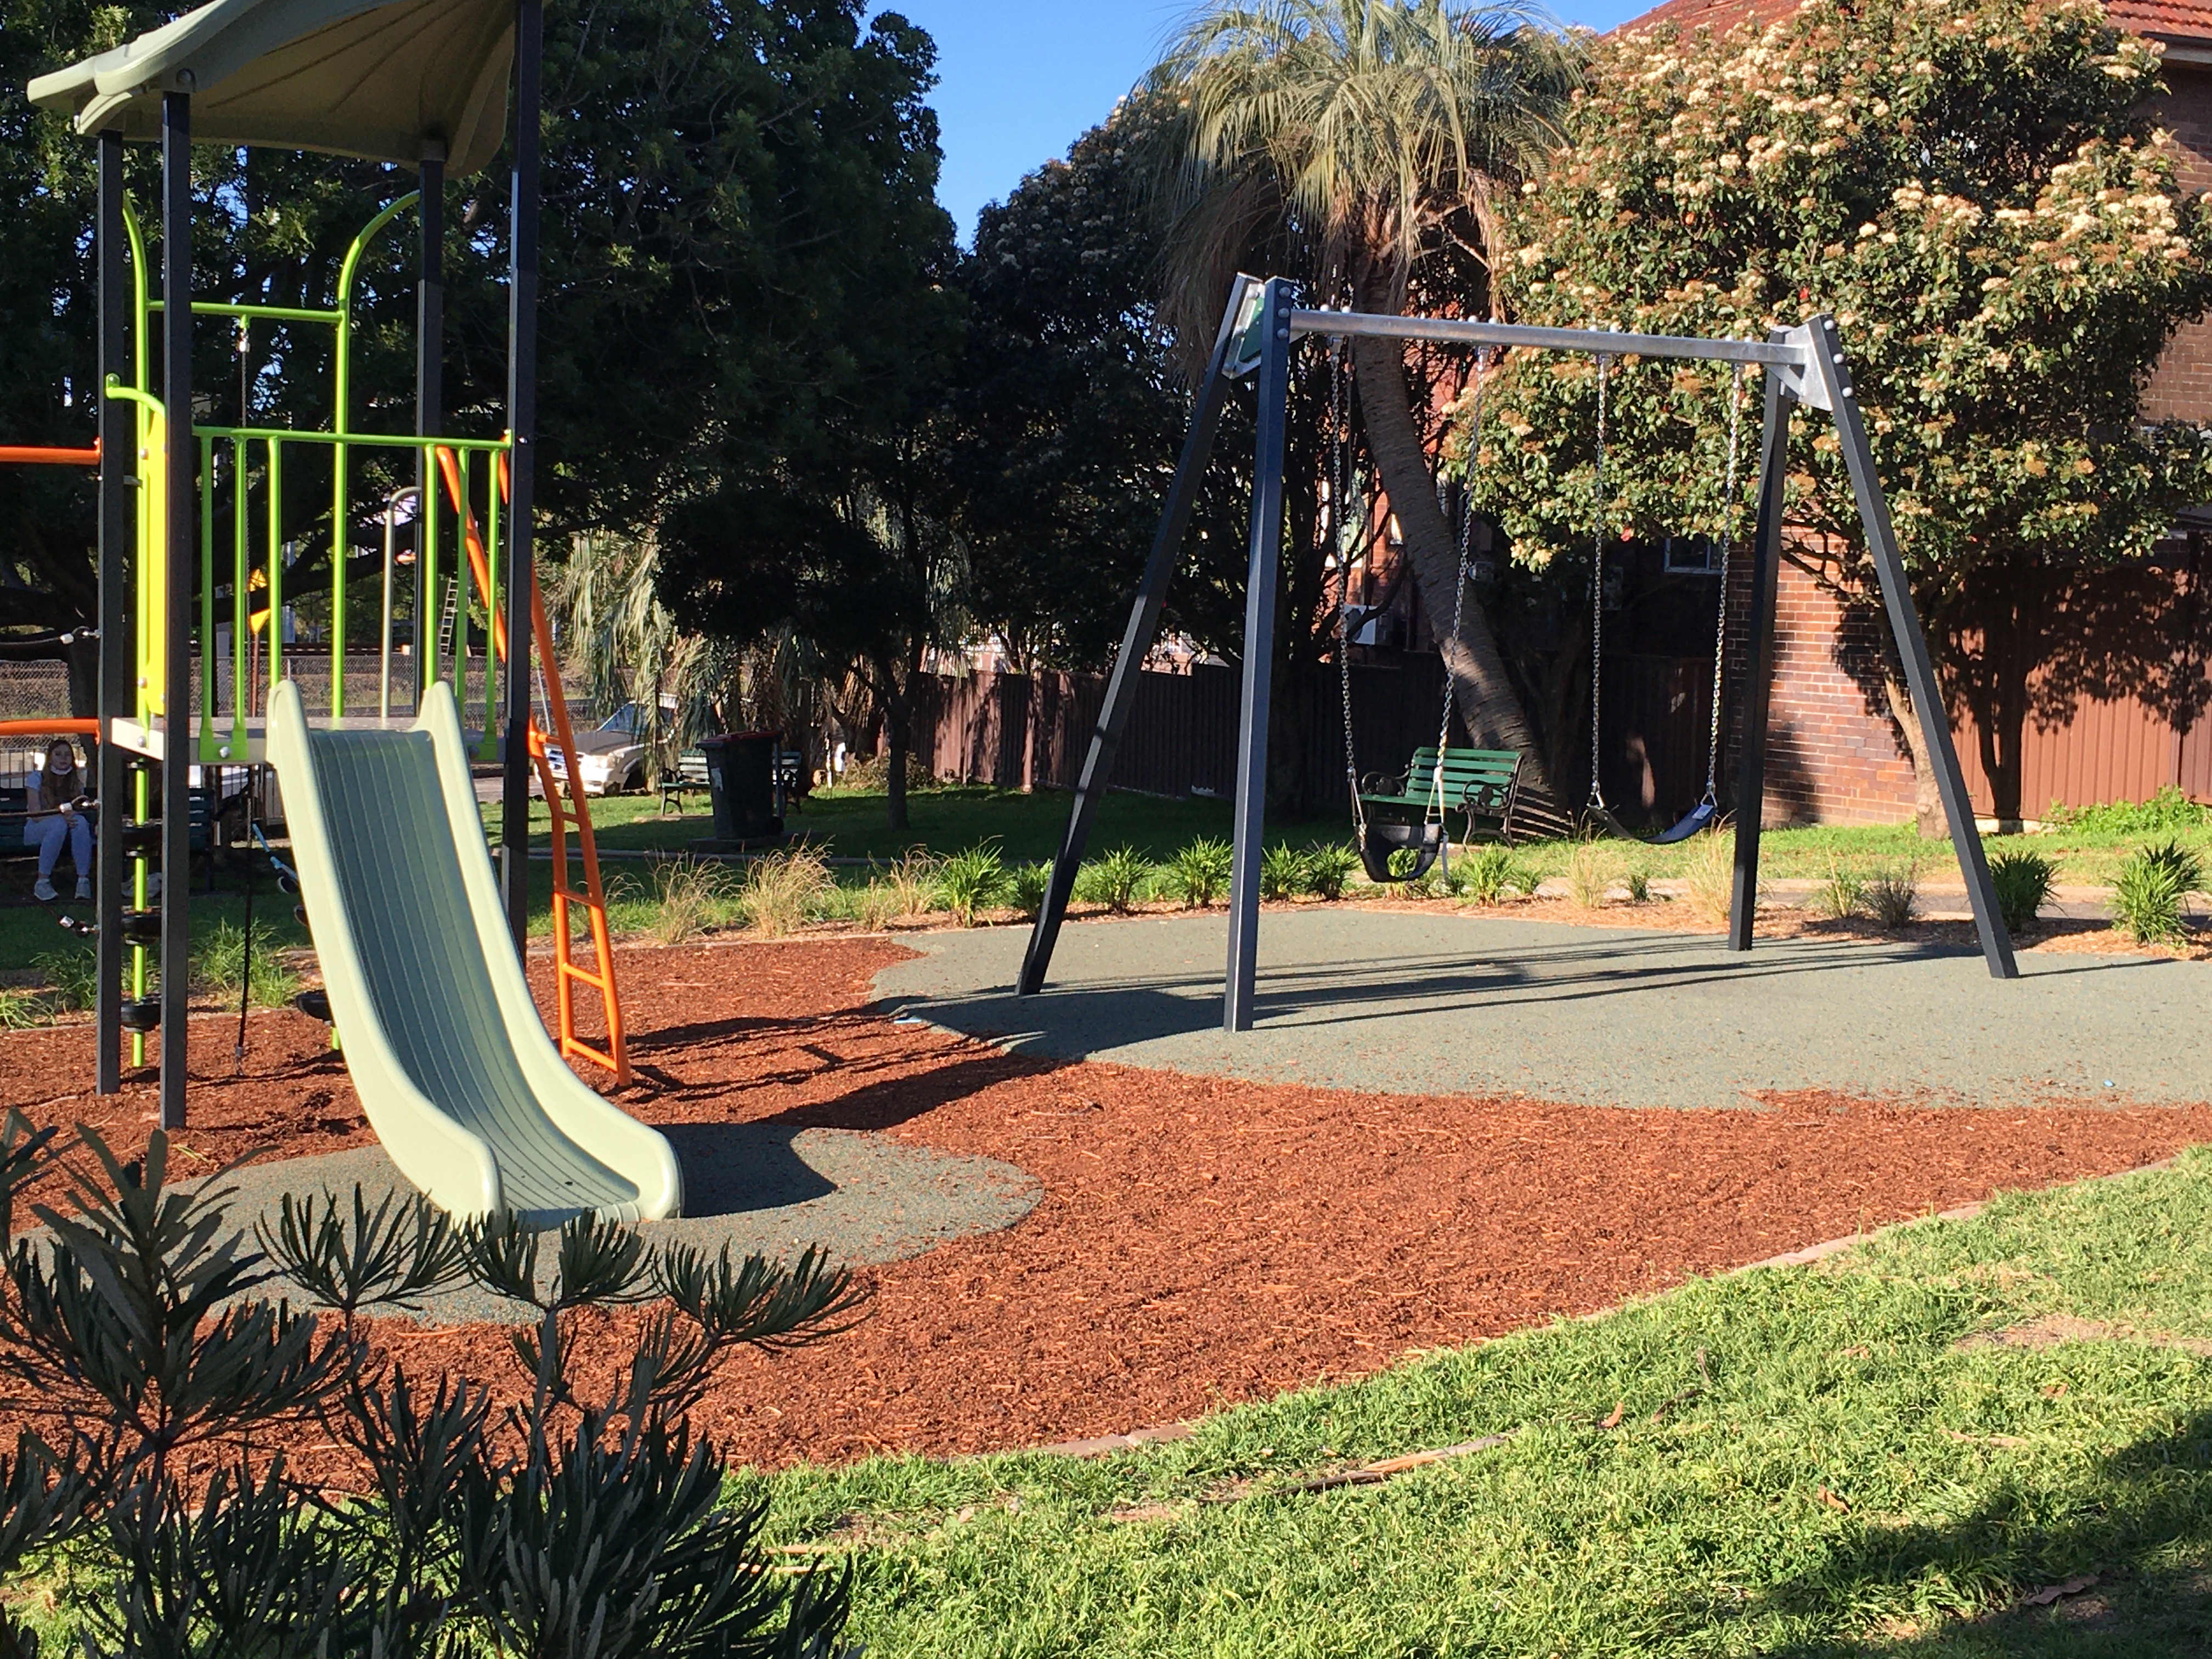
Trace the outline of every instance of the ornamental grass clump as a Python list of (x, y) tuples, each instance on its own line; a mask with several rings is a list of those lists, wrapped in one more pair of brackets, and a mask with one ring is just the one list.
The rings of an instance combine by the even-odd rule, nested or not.
[(1518, 871), (1510, 850), (1500, 843), (1488, 843), (1454, 861), (1453, 878), (1461, 884), (1465, 896), (1474, 904), (1486, 906), (1497, 904), (1509, 890), (1521, 885), (1526, 876)]
[(738, 905), (738, 887), (725, 866), (685, 857), (662, 863), (653, 872), (654, 902), (649, 932), (657, 943), (675, 946), (697, 939), (725, 920)]
[(1034, 920), (1041, 911), (1050, 884), (1054, 866), (1050, 862), (1029, 862), (1014, 866), (1010, 872), (1007, 892), (1011, 903), (1023, 920)]
[(822, 855), (803, 847), (769, 854), (752, 862), (742, 894), (742, 903), (755, 931), (764, 938), (782, 938), (795, 933), (807, 922), (836, 884)]
[(2112, 904), (2116, 921), (2123, 932), (2140, 944), (2171, 944), (2184, 939), (2183, 905), (2187, 895), (2203, 885), (2203, 875), (2201, 861), (2195, 854), (2177, 841), (2170, 840), (2140, 848), (2124, 863), (2115, 880)]
[(913, 848), (889, 866), (884, 880), (898, 907), (895, 914), (902, 918), (923, 917), (941, 908), (942, 901), (939, 878), (939, 861), (921, 848)]
[(1305, 854), (1283, 842), (1267, 846), (1263, 854), (1260, 875), (1261, 895), (1263, 899), (1282, 901), (1295, 899), (1307, 890), (1308, 868)]
[(1360, 866), (1358, 854), (1350, 846), (1340, 842), (1318, 842), (1310, 847), (1304, 854), (1306, 890), (1317, 898), (1328, 901), (1340, 899), (1348, 885), (1352, 872)]
[(1989, 866), (2000, 915), (2008, 933), (2018, 933), (2035, 921), (2041, 907), (2049, 898), (2055, 878), (2055, 866), (2049, 859), (2033, 851), (2008, 849), (1990, 860)]
[(1198, 836), (1179, 851), (1160, 873), (1162, 890), (1188, 908), (1200, 908), (1217, 902), (1226, 890), (1233, 866), (1233, 848), (1228, 841), (1216, 837)]
[[(287, 1006), (300, 989), (300, 978), (276, 957), (276, 943), (273, 931), (258, 919), (252, 924), (250, 946), (246, 928), (225, 918), (217, 921), (192, 953), (191, 966), (193, 986), (227, 1001), (239, 998), (242, 989), (252, 1005), (270, 1008)], [(88, 1004), (96, 994), (96, 982), (82, 992), (73, 984), (63, 994), (70, 1000), (82, 994)]]
[(1838, 865), (1832, 864), (1826, 876), (1823, 878), (1812, 895), (1812, 907), (1818, 915), (1834, 921), (1844, 921), (1859, 914), (1867, 902), (1867, 884), (1863, 878)]
[(1920, 866), (1917, 860), (1905, 866), (1887, 866), (1878, 870), (1865, 884), (1865, 905), (1869, 915), (1878, 926), (1889, 932), (1901, 931), (1915, 919), (1917, 906)]
[[(647, 1239), (631, 1226), (582, 1218), (541, 1236), (504, 1217), (456, 1223), (417, 1196), (294, 1196), (249, 1231), (230, 1208), (229, 1169), (172, 1185), (167, 1136), (154, 1131), (143, 1159), (125, 1159), (82, 1125), (70, 1147), (12, 1111), (0, 1126), (0, 1404), (20, 1425), (12, 1456), (0, 1456), (0, 1583), (65, 1559), (55, 1617), (74, 1627), (71, 1650), (118, 1655), (592, 1654), (608, 1659), (676, 1654), (834, 1656), (851, 1605), (851, 1569), (786, 1563), (765, 1548), (766, 1499), (734, 1497), (723, 1456), (687, 1417), (738, 1349), (787, 1350), (851, 1328), (866, 1288), (811, 1249), (788, 1266)], [(421, 1312), (434, 1296), (465, 1286), (521, 1310), (506, 1342), (482, 1346), (465, 1372), (422, 1370), (370, 1338), (370, 1316)], [(361, 1492), (339, 1504), (283, 1455), (286, 1442), (331, 1443), (362, 1469)], [(29, 1656), (38, 1646), (15, 1599), (0, 1601), (0, 1652)], [(598, 1311), (654, 1303), (612, 1354), (599, 1337)], [(43, 1226), (44, 1243), (13, 1235), (24, 1218)], [(502, 1356), (514, 1370), (501, 1386), (484, 1379)]]
[(1075, 894), (1085, 902), (1103, 904), (1113, 914), (1124, 915), (1133, 910), (1152, 874), (1152, 865), (1135, 849), (1127, 846), (1111, 850), (1079, 870)]
[(986, 842), (947, 857), (938, 870), (938, 884), (944, 907), (958, 927), (972, 927), (979, 912), (995, 906), (1008, 884), (1008, 874), (997, 848)]
[(1726, 924), (1730, 919), (1733, 900), (1734, 867), (1733, 839), (1717, 825), (1696, 836), (1685, 866), (1686, 890), (1693, 908), (1708, 923)]
[(1575, 846), (1569, 859), (1566, 875), (1571, 902), (1578, 908), (1594, 909), (1603, 906), (1620, 872), (1620, 860), (1611, 848), (1594, 841), (1584, 841)]

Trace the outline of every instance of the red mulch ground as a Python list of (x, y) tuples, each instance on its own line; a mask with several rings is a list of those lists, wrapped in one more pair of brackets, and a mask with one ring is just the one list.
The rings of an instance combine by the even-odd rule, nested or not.
[[(881, 1449), (954, 1454), (1127, 1431), (1314, 1382), (1372, 1371), (1411, 1350), (1464, 1342), (1869, 1226), (2024, 1188), (2130, 1168), (2212, 1136), (2212, 1109), (1914, 1109), (1821, 1097), (1778, 1097), (1762, 1111), (1629, 1111), (1461, 1097), (1412, 1098), (1248, 1084), (1101, 1065), (1042, 1063), (885, 1018), (871, 1006), (872, 975), (905, 953), (882, 939), (625, 951), (625, 995), (642, 1080), (623, 1103), (647, 1122), (756, 1121), (856, 1129), (1017, 1164), (1042, 1179), (1047, 1195), (1017, 1227), (879, 1269), (873, 1316), (856, 1332), (794, 1357), (740, 1357), (699, 1420), (744, 1462), (837, 1461)], [(368, 1139), (343, 1071), (317, 1025), (289, 1012), (256, 1017), (246, 1075), (231, 1079), (234, 1021), (193, 1022), (193, 1127), (179, 1137), (188, 1168), (266, 1144), (298, 1156)], [(89, 1074), (89, 1036), (82, 1028), (0, 1037), (0, 1099), (24, 1103), (40, 1121), (87, 1121), (135, 1148), (154, 1102), (146, 1083), (107, 1103), (76, 1086)], [(404, 1337), (411, 1364), (507, 1366), (480, 1328)]]

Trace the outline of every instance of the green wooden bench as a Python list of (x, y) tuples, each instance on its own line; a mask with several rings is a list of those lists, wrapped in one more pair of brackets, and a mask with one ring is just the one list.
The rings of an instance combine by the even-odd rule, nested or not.
[[(1465, 824), (1464, 842), (1497, 842), (1511, 846), (1515, 832), (1514, 817), (1522, 763), (1519, 752), (1451, 747), (1443, 750), (1443, 805), (1445, 814), (1461, 814)], [(1431, 805), (1438, 750), (1431, 745), (1416, 750), (1406, 771), (1397, 775), (1368, 774), (1362, 779), (1358, 799), (1367, 817), (1383, 823), (1415, 823), (1425, 817)]]
[(683, 794), (689, 790), (707, 790), (709, 787), (708, 760), (702, 750), (684, 750), (679, 756), (673, 772), (664, 772), (659, 781), (659, 816), (666, 817), (672, 799), (680, 806)]

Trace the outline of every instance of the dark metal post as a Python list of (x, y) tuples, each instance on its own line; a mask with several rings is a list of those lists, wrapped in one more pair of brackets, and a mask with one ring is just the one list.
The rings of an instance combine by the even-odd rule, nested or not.
[[(1782, 372), (1771, 365), (1766, 369), (1761, 465), (1748, 622), (1750, 643), (1741, 722), (1741, 748), (1735, 805), (1735, 837), (1729, 945), (1733, 951), (1751, 949), (1755, 921), (1768, 726), (1775, 653), (1774, 640), (1783, 521), (1786, 495), (1788, 435), (1793, 401), (1784, 394)], [(1779, 342), (1787, 337), (1778, 330), (1769, 337)]]
[(1046, 895), (1035, 923), (1017, 987), (1018, 995), (1034, 995), (1042, 989), (1084, 854), (1139, 687), (1139, 675), (1157, 637), (1164, 599), (1210, 457), (1230, 382), (1226, 364), (1235, 342), (1235, 325), (1254, 277), (1237, 276), (1202, 381), (1169, 496), (1080, 772), (1067, 826)]
[[(517, 953), (526, 951), (529, 879), (528, 832), (529, 817), (527, 733), (530, 717), (534, 486), (540, 164), (540, 76), (543, 31), (543, 0), (517, 0), (516, 130), (511, 205), (510, 346), (508, 406), (513, 441), (506, 598), (507, 653), (502, 763), (501, 848), (505, 904)], [(547, 662), (544, 672), (558, 673), (558, 664)]]
[(1934, 769), (1952, 841), (1962, 868), (1985, 961), (1991, 976), (2006, 980), (2019, 976), (2009, 936), (1999, 914), (1992, 882), (1940, 692), (1873, 459), (1835, 321), (1824, 314), (1814, 319), (1809, 331), (1816, 349), (1811, 370), (1828, 395), (1866, 539), (1883, 596), (1893, 635), (1922, 730), (1921, 761)]
[(189, 978), (190, 775), (194, 750), (190, 711), (197, 445), (193, 438), (191, 365), (192, 321), (190, 94), (166, 93), (161, 119), (163, 313), (161, 397), (167, 416), (167, 525), (166, 585), (162, 614), (167, 635), (162, 731), (162, 888), (160, 960), (160, 1123), (166, 1129), (185, 1125)]
[(130, 287), (123, 210), (123, 138), (112, 129), (100, 134), (96, 252), (98, 276), (100, 469), (98, 516), (99, 693), (100, 738), (97, 790), (101, 805), (96, 859), (96, 1093), (114, 1095), (121, 1087), (124, 836), (128, 811), (125, 756), (112, 738), (112, 722), (135, 712), (130, 570), (125, 564), (136, 523), (130, 490), (136, 469), (136, 414), (128, 401), (105, 396), (106, 376), (130, 377)]
[(1234, 856), (1231, 880), (1224, 1029), (1231, 1033), (1251, 1029), (1256, 985), (1256, 956), (1271, 703), (1273, 637), (1281, 545), (1281, 518), (1295, 286), (1277, 277), (1267, 283), (1261, 306), (1263, 343), (1259, 370), (1254, 493), (1249, 549)]
[[(421, 232), (421, 276), (418, 283), (416, 435), (438, 435), (442, 417), (442, 260), (445, 150), (442, 143), (427, 143), (420, 164), (418, 211)], [(425, 684), (426, 556), (425, 538), (431, 492), (442, 487), (428, 453), (418, 455), (415, 560), (412, 586), (410, 705), (419, 712)]]

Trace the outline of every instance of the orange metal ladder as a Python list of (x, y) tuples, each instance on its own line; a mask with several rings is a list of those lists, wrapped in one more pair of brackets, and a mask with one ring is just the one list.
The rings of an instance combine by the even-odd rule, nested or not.
[[(556, 781), (550, 764), (548, 734), (533, 714), (528, 730), (529, 752), (550, 814), (553, 865), (552, 908), (559, 1047), (564, 1055), (582, 1055), (612, 1072), (619, 1086), (632, 1080), (596, 844), (543, 597), (533, 563), (531, 597), (532, 632), (544, 672), (547, 706), (553, 727), (550, 740), (563, 756), (563, 777)], [(461, 520), (464, 542), (477, 589), (483, 595), (489, 616), (495, 660), (505, 660), (508, 647), (504, 617), (491, 588), (488, 560), (453, 451), (440, 447), (434, 453), (446, 490)], [(574, 987), (580, 982), (599, 991), (607, 1036), (604, 1048), (578, 1036), (574, 1017)], [(582, 905), (588, 917), (594, 950), (594, 968), (586, 969), (573, 959), (569, 906)], [(585, 877), (584, 891), (569, 884), (567, 830), (573, 818)], [(501, 455), (497, 484), (504, 500), (508, 482), (505, 457)]]

